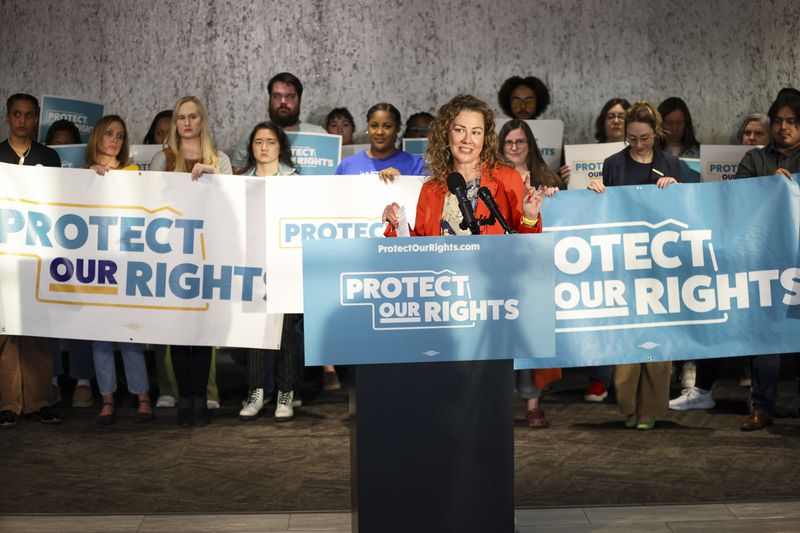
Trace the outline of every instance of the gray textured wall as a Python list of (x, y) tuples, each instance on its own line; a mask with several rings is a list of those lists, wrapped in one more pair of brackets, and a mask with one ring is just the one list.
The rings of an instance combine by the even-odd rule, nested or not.
[(800, 86), (800, 41), (795, 30), (800, 13), (800, 1), (698, 0), (647, 1), (551, 0), (546, 1), (500, 0), (469, 5), (455, 1), (403, 0), (392, 2), (309, 0), (295, 2), (142, 0), (136, 2), (0, 0), (0, 96), (19, 91), (87, 98), (105, 102), (107, 111), (124, 116), (135, 139), (141, 139), (153, 115), (187, 93), (199, 96), (207, 104), (217, 145), (229, 151), (241, 133), (266, 115), (266, 83), (271, 75), (284, 69), (296, 73), (305, 84), (302, 117), (319, 118), (332, 106), (348, 106), (363, 129), (365, 109), (379, 101), (393, 102), (405, 116), (417, 110), (432, 111), (457, 93), (469, 92), (495, 105), (499, 83), (512, 74), (534, 74), (544, 79), (552, 91), (552, 104), (543, 117), (564, 119), (566, 142), (591, 142), (593, 119), (606, 99), (620, 95), (631, 99), (648, 98), (657, 102), (670, 95), (683, 96), (694, 115), (702, 142), (726, 142), (740, 115), (765, 109), (783, 85)]

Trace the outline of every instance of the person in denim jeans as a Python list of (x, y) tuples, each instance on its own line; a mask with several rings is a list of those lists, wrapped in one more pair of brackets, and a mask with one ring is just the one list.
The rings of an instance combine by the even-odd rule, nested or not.
[[(122, 357), (129, 392), (138, 396), (139, 404), (135, 418), (135, 422), (148, 422), (153, 420), (153, 416), (150, 402), (148, 376), (143, 349), (143, 345), (135, 343), (119, 342), (118, 344)], [(116, 366), (112, 342), (102, 341), (93, 341), (93, 357), (95, 365), (95, 371), (103, 403), (101, 411), (96, 420), (99, 425), (110, 425), (115, 421), (114, 404), (114, 395), (117, 387)]]

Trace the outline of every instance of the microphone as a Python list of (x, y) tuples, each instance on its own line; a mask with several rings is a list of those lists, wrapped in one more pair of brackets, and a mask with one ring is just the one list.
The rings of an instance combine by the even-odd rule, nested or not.
[(483, 201), (488, 208), (493, 217), (498, 221), (506, 234), (517, 233), (516, 231), (512, 229), (500, 211), (490, 191), (487, 187), (480, 187), (477, 194)]
[(476, 235), (480, 233), (479, 225), (474, 213), (472, 204), (467, 196), (466, 189), (466, 182), (462, 174), (453, 171), (447, 178), (447, 184), (449, 192), (457, 198), (458, 203), (463, 219), (459, 226), (463, 230), (469, 229), (472, 235)]

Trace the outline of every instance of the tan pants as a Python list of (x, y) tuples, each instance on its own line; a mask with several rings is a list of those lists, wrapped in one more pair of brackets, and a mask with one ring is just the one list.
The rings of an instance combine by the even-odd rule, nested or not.
[(35, 412), (48, 405), (52, 392), (52, 380), (53, 364), (48, 339), (37, 337), (0, 335), (0, 410), (7, 410), (18, 414)]
[(629, 416), (635, 414), (641, 417), (657, 417), (667, 411), (669, 399), (669, 383), (671, 362), (658, 362), (656, 363), (647, 363), (625, 364), (616, 366), (614, 381), (618, 406), (623, 415)]

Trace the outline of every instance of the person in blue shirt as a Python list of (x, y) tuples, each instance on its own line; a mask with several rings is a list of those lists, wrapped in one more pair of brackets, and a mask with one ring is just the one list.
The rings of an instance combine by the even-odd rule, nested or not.
[(370, 148), (342, 160), (335, 173), (339, 175), (356, 175), (365, 174), (379, 176), (383, 179), (391, 179), (398, 175), (411, 175), (415, 176), (424, 174), (424, 162), (419, 156), (413, 155), (397, 149), (397, 140), (402, 122), (400, 112), (390, 103), (379, 103), (372, 106), (367, 113), (367, 133), (370, 143)]

